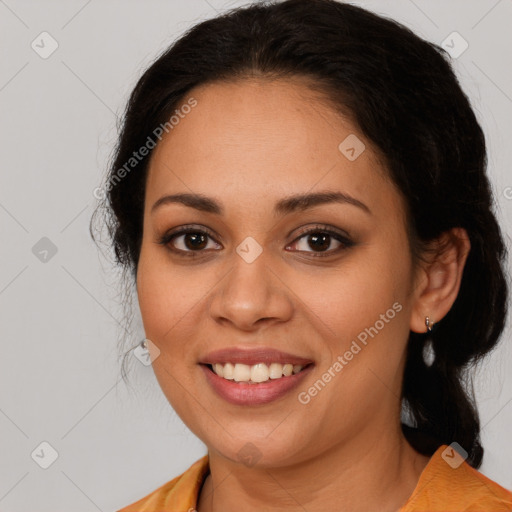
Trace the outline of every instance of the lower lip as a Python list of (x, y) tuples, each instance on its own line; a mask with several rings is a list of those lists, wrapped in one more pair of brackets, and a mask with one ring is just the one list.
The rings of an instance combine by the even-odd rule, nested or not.
[(209, 383), (217, 394), (232, 404), (241, 405), (254, 405), (265, 404), (276, 400), (284, 396), (298, 386), (299, 384), (312, 369), (314, 364), (310, 364), (299, 373), (277, 379), (270, 379), (266, 382), (254, 384), (244, 383), (225, 379), (219, 376), (207, 366), (201, 363), (201, 367)]

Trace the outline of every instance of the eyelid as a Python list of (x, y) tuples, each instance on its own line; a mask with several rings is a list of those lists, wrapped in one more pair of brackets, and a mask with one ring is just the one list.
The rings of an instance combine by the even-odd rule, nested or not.
[(172, 236), (177, 234), (181, 234), (189, 232), (202, 232), (207, 234), (216, 241), (221, 236), (217, 232), (212, 229), (202, 225), (198, 224), (184, 224), (170, 230), (166, 232), (165, 236)]
[(294, 241), (303, 236), (310, 233), (319, 232), (325, 232), (331, 234), (336, 235), (349, 241), (351, 240), (351, 236), (347, 232), (326, 224), (321, 224), (317, 223), (312, 225), (307, 225), (305, 229), (299, 232), (294, 240)]

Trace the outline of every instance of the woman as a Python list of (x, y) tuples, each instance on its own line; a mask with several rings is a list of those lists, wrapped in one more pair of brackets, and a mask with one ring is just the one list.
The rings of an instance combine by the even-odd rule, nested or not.
[(208, 454), (154, 493), (121, 510), (130, 511), (309, 510), (385, 511), (512, 510), (512, 493), (478, 472), (483, 456), (475, 401), (464, 385), (465, 369), (496, 346), (506, 317), (505, 247), (492, 208), (483, 133), (443, 51), (398, 24), (357, 7), (329, 0), (289, 0), (244, 7), (195, 26), (154, 62), (139, 81), (129, 101), (116, 154), (107, 182), (107, 219), (118, 261), (131, 271), (136, 287), (152, 364), (162, 390), (183, 421), (208, 446)]

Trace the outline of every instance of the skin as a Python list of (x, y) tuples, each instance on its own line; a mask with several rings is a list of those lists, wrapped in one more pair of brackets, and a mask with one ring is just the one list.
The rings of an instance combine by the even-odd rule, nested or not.
[[(199, 496), (198, 512), (246, 510), (291, 510), (396, 511), (407, 501), (429, 459), (416, 452), (403, 437), (400, 427), (400, 390), (409, 331), (426, 332), (425, 315), (437, 322), (448, 312), (456, 298), (469, 247), (466, 233), (461, 228), (445, 235), (445, 247), (415, 267), (406, 233), (404, 200), (389, 179), (371, 144), (346, 117), (340, 116), (300, 79), (270, 80), (261, 78), (203, 85), (190, 92), (198, 104), (162, 140), (152, 154), (146, 188), (143, 238), (137, 276), (137, 290), (146, 335), (160, 351), (152, 366), (165, 396), (184, 422), (209, 447), (210, 471)], [(211, 389), (198, 363), (207, 353), (224, 347), (271, 347), (314, 360), (315, 367), (300, 387), (274, 402), (257, 406), (230, 405)], [(373, 325), (397, 302), (403, 307), (308, 404), (300, 403), (296, 395), (312, 386), (364, 330)], [(371, 213), (350, 204), (326, 203), (305, 210), (282, 214), (273, 213), (275, 202), (292, 195), (324, 191), (344, 192), (364, 203)], [(195, 252), (181, 235), (166, 246), (157, 242), (164, 234), (187, 223), (216, 234), (195, 258), (174, 254), (169, 247)], [(152, 205), (163, 195), (195, 192), (214, 198), (224, 209), (222, 216), (176, 203), (169, 203), (151, 212)], [(302, 233), (318, 223), (349, 234), (354, 245), (348, 248), (331, 238), (328, 257), (314, 256), (319, 252)], [(367, 149), (354, 161), (349, 161), (337, 147), (351, 133), (365, 143)], [(264, 250), (251, 264), (237, 255), (236, 247), (250, 235)], [(256, 445), (259, 457), (255, 465), (244, 465), (237, 452), (248, 443)]]

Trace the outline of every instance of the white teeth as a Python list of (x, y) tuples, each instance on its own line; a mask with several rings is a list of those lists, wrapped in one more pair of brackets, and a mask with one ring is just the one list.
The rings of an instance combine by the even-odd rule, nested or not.
[(287, 364), (283, 365), (283, 375), (286, 376), (290, 376), (293, 372), (293, 365), (291, 364)]
[(283, 368), (282, 364), (276, 363), (271, 363), (270, 367), (269, 368), (269, 375), (271, 379), (275, 379), (283, 377), (282, 376), (282, 372)]
[(213, 366), (214, 370), (216, 374), (222, 377), (224, 376), (223, 367), (221, 364), (217, 363), (216, 362)]
[(303, 365), (272, 363), (268, 365), (264, 363), (259, 363), (251, 366), (245, 364), (237, 363), (234, 365), (230, 363), (215, 363), (212, 366), (214, 372), (219, 376), (229, 380), (233, 380), (237, 382), (260, 383), (268, 381), (270, 379), (276, 379), (290, 376), (299, 372), (303, 369)]
[(251, 374), (251, 368), (249, 365), (236, 363), (234, 367), (234, 380), (238, 382), (243, 381), (245, 382), (250, 380)]
[(269, 378), (269, 367), (265, 364), (262, 363), (251, 366), (251, 370), (250, 379), (254, 382), (266, 382)]
[(221, 368), (222, 375), (218, 374), (216, 368), (214, 368), (214, 370), (218, 375), (223, 377), (224, 378), (229, 380), (233, 380), (234, 378), (234, 366), (230, 363), (228, 363), (224, 365), (217, 363), (216, 366)]

